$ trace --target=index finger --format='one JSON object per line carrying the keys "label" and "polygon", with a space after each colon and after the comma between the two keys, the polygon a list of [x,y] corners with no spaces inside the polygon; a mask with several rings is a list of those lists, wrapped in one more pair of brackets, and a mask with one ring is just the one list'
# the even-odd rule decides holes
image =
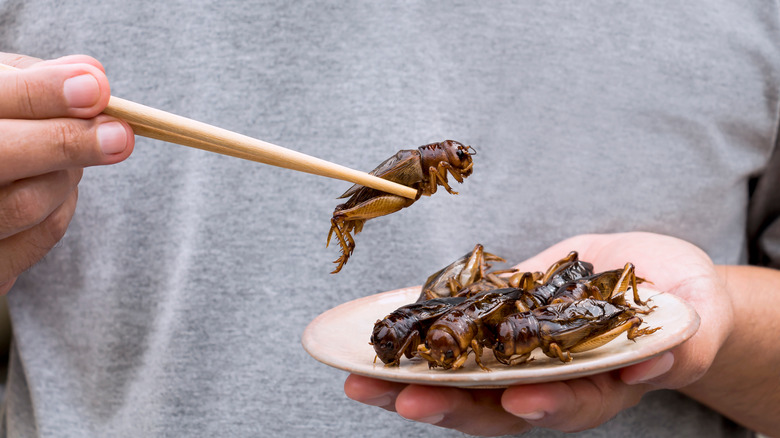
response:
{"label": "index finger", "polygon": [[639,385],[632,386],[624,384],[611,373],[603,373],[592,376],[564,381],[514,386],[508,388],[503,394],[501,402],[506,411],[534,425],[570,433],[596,427],[606,422],[623,410],[636,405],[650,387]]}
{"label": "index finger", "polygon": [[108,116],[101,115],[95,118],[86,120],[69,118],[62,118],[43,120],[0,120],[0,129],[5,135],[0,137],[0,185],[23,178],[40,175],[62,169],[119,163],[129,156],[134,146],[134,138],[131,128],[125,123]]}
{"label": "index finger", "polygon": [[30,68],[18,70],[8,67],[0,68],[0,118],[15,119],[40,119],[56,117],[66,117],[89,118],[98,114],[107,106],[110,95],[110,86],[103,70],[92,63],[61,63],[56,61],[39,63]]}
{"label": "index finger", "polygon": [[42,60],[37,58],[16,54],[12,53],[0,52],[0,64],[11,66],[19,69],[26,68],[36,64],[42,62]]}

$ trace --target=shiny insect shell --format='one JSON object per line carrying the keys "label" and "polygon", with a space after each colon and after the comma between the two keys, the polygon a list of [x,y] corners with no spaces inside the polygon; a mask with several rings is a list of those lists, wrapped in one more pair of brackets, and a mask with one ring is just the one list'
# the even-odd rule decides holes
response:
{"label": "shiny insect shell", "polygon": [[469,296],[481,291],[508,287],[508,283],[502,280],[494,273],[488,272],[490,266],[489,262],[506,262],[503,258],[485,251],[483,245],[477,244],[470,252],[428,277],[422,288],[418,302],[436,298],[452,296]]}
{"label": "shiny insect shell", "polygon": [[[458,369],[465,363],[470,352],[474,351],[477,364],[484,370],[488,370],[481,361],[483,347],[491,348],[494,338],[494,326],[506,315],[541,305],[540,299],[533,295],[532,291],[544,291],[544,300],[548,299],[558,286],[570,280],[594,273],[590,263],[578,261],[578,253],[574,251],[549,267],[546,273],[516,272],[508,279],[508,288],[495,289],[494,283],[486,285],[487,291],[475,294],[467,301],[444,313],[429,329],[423,345],[418,346],[418,354],[428,361],[430,368]],[[459,263],[467,264],[481,248],[476,247],[473,251],[431,277],[443,277],[442,271],[452,277],[452,266],[459,266]],[[460,292],[466,296],[467,288]],[[468,288],[481,284],[474,283]],[[426,284],[432,282],[430,277]]]}
{"label": "shiny insect shell", "polygon": [[639,297],[637,285],[647,281],[635,275],[635,266],[629,262],[621,269],[610,270],[574,279],[560,285],[547,299],[547,304],[552,304],[590,298],[607,301],[613,304],[628,305],[625,296],[628,289],[632,289],[633,301],[638,306],[647,306],[646,302]]}
{"label": "shiny insect shell", "polygon": [[439,316],[466,300],[466,297],[447,297],[429,300],[400,307],[384,318],[376,321],[374,326],[369,344],[373,346],[376,353],[375,362],[377,357],[388,366],[399,366],[401,355],[411,358],[417,354],[417,347],[425,337],[430,326]]}
{"label": "shiny insect shell", "polygon": [[452,308],[437,319],[429,328],[424,344],[418,345],[418,352],[421,357],[428,361],[430,368],[441,367],[447,369],[458,369],[464,364],[470,352],[474,351],[476,363],[483,369],[488,370],[481,362],[482,349],[484,345],[490,346],[492,338],[490,327],[506,316],[518,310],[514,307],[518,296],[524,290],[515,288],[507,288],[485,292],[472,296],[462,303]]}
{"label": "shiny insect shell", "polygon": [[548,305],[530,311],[508,315],[496,327],[497,337],[492,349],[497,360],[510,366],[527,362],[535,349],[540,347],[545,355],[567,362],[572,360],[571,354],[595,349],[611,341],[625,331],[629,340],[655,332],[661,327],[640,329],[643,320],[636,314],[641,312],[628,306],[590,298],[579,300]]}
{"label": "shiny insect shell", "polygon": [[418,193],[416,199],[409,199],[356,184],[341,195],[340,199],[349,198],[346,202],[337,206],[334,211],[328,236],[326,246],[330,243],[331,238],[335,234],[341,249],[341,256],[333,262],[338,265],[331,273],[338,273],[348,261],[355,248],[354,235],[361,231],[366,220],[390,214],[409,206],[423,195],[429,196],[436,192],[439,184],[450,194],[457,194],[449,185],[447,177],[448,173],[460,183],[472,173],[473,165],[472,156],[476,153],[473,148],[452,140],[447,140],[442,142],[425,145],[416,149],[400,151],[379,165],[370,174],[414,188]]}
{"label": "shiny insect shell", "polygon": [[[579,260],[579,256],[576,251],[572,251],[566,256],[550,266],[546,272],[542,275],[540,280],[530,289],[526,286],[528,291],[519,298],[518,307],[522,310],[528,310],[549,304],[553,300],[554,296],[562,286],[573,281],[588,277],[594,274],[593,264]],[[517,287],[523,287],[518,284],[519,279],[515,274],[509,281],[510,286]]]}

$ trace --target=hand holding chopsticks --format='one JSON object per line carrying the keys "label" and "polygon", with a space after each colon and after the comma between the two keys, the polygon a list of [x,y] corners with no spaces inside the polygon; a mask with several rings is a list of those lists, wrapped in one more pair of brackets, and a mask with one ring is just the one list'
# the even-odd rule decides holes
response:
{"label": "hand holding chopsticks", "polygon": [[[342,180],[412,199],[418,195],[415,189],[360,171],[352,169],[298,152],[227,130],[116,97],[112,96],[104,113],[127,121],[137,135],[152,138],[279,167]],[[0,63],[0,70],[18,70],[13,67]]]}

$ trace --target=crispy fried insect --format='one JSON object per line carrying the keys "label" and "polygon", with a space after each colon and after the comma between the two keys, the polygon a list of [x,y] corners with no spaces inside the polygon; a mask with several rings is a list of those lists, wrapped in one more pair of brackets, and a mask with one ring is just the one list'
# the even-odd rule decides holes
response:
{"label": "crispy fried insect", "polygon": [[442,297],[464,295],[469,296],[481,291],[507,287],[507,283],[493,274],[487,272],[490,267],[489,262],[505,262],[503,258],[484,251],[483,245],[477,243],[473,250],[430,276],[423,285],[421,294],[418,301],[422,301]]}
{"label": "crispy fried insect", "polygon": [[536,309],[507,316],[496,326],[497,338],[492,348],[495,356],[499,362],[509,365],[514,365],[527,362],[533,350],[540,347],[545,355],[567,362],[572,360],[571,354],[595,349],[611,341],[623,332],[627,332],[627,338],[633,340],[639,336],[651,334],[661,327],[640,329],[642,322],[635,309],[625,306],[591,298],[587,299],[548,305]]}
{"label": "crispy fried insect", "polygon": [[[525,310],[529,310],[549,304],[555,294],[561,286],[568,283],[594,274],[593,265],[587,262],[581,261],[576,251],[572,251],[565,257],[551,265],[534,287],[520,297],[520,302],[525,306]],[[510,279],[510,286],[515,286],[519,279],[514,276]]]}
{"label": "crispy fried insect", "polygon": [[[401,308],[376,323],[371,341],[379,358],[388,365],[398,365],[402,354],[410,358],[417,355],[426,360],[431,368],[457,369],[463,366],[472,350],[477,364],[484,370],[489,371],[481,361],[484,348],[492,349],[497,361],[510,365],[525,363],[537,347],[547,355],[565,362],[571,361],[571,354],[590,350],[606,344],[624,332],[631,339],[655,332],[661,327],[640,329],[643,322],[639,315],[649,314],[655,309],[639,298],[637,285],[647,281],[636,276],[634,264],[628,263],[621,269],[595,273],[591,264],[580,260],[577,252],[573,251],[543,272],[490,271],[488,261],[504,261],[499,257],[487,253],[478,243],[474,249],[448,266],[429,277],[420,296],[420,301],[427,297],[426,292],[438,298],[418,302]],[[626,299],[630,288],[633,296],[633,304]],[[514,275],[501,278],[498,273]]]}
{"label": "crispy fried insect", "polygon": [[346,202],[337,206],[334,211],[326,245],[327,247],[334,232],[341,247],[341,255],[334,263],[338,264],[333,273],[339,272],[348,260],[355,248],[355,242],[353,236],[361,231],[366,220],[393,213],[411,205],[422,195],[429,196],[436,192],[439,184],[451,194],[458,194],[449,186],[447,178],[448,172],[460,183],[472,173],[473,164],[471,156],[477,153],[473,148],[452,140],[421,146],[415,150],[402,150],[379,165],[370,174],[417,189],[419,194],[414,200],[391,194],[356,184],[346,191],[340,198],[349,198]]}
{"label": "crispy fried insect", "polygon": [[461,367],[465,362],[470,352],[474,351],[477,364],[484,370],[489,370],[481,363],[482,347],[493,343],[493,334],[490,327],[508,315],[518,310],[513,306],[524,290],[515,288],[506,288],[481,293],[469,298],[465,301],[449,310],[441,316],[431,325],[425,338],[425,343],[418,346],[418,352],[420,356],[427,360],[430,368],[439,367],[447,369],[456,369]]}
{"label": "crispy fried insect", "polygon": [[573,301],[588,298],[608,301],[614,304],[627,305],[625,298],[625,293],[630,287],[632,290],[634,303],[640,306],[644,306],[648,304],[641,300],[638,294],[637,284],[641,284],[647,280],[635,276],[635,266],[631,263],[627,263],[624,268],[607,271],[576,279],[563,284],[554,292],[549,301],[550,304]]}
{"label": "crispy fried insect", "polygon": [[496,272],[487,272],[485,277],[459,290],[455,295],[456,296],[470,297],[483,292],[499,289],[509,288],[508,282],[498,276]]}
{"label": "crispy fried insect", "polygon": [[377,320],[374,326],[369,344],[373,346],[377,357],[388,366],[399,366],[401,355],[412,358],[417,352],[417,347],[426,336],[428,329],[435,319],[456,305],[465,301],[466,297],[448,297],[434,299],[402,306],[381,320]]}

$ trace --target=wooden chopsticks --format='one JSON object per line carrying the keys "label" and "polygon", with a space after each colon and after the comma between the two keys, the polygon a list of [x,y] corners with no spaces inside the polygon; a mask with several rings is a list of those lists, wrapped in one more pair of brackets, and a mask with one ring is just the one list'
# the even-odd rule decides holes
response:
{"label": "wooden chopsticks", "polygon": [[[412,199],[418,195],[415,189],[359,171],[221,128],[112,96],[104,113],[124,120],[130,124],[136,134],[147,137],[270,165],[327,177],[346,181]],[[14,67],[0,64],[0,70],[19,70]]]}

